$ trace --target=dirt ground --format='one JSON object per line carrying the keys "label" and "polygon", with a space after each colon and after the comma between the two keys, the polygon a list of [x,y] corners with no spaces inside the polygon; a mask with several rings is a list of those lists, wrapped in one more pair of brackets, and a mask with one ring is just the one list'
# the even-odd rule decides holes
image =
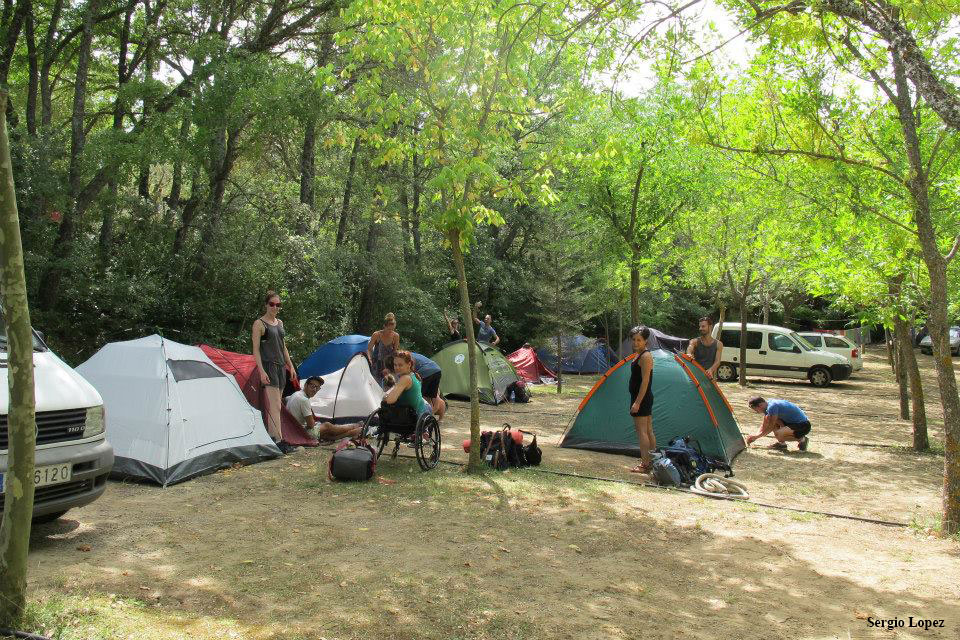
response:
{"label": "dirt ground", "polygon": [[[452,464],[422,474],[412,459],[381,460],[378,482],[333,485],[324,478],[328,450],[308,450],[274,461],[204,477],[168,489],[112,482],[101,500],[34,531],[29,562],[33,626],[65,638],[277,638],[305,640],[363,638],[686,638],[695,639],[960,638],[960,542],[927,535],[939,508],[942,455],[910,453],[910,423],[897,420],[897,395],[885,362],[875,349],[852,380],[819,391],[802,382],[754,380],[748,389],[723,384],[744,433],[756,430],[759,418],[745,407],[748,396],[756,394],[799,401],[814,421],[809,452],[777,453],[754,447],[738,456],[734,468],[756,502],[894,521],[912,526],[894,527],[710,499],[629,484],[546,474],[528,469],[468,477]],[[593,379],[573,378],[562,396],[541,387],[530,404],[482,408],[482,427],[492,430],[504,422],[539,432],[545,469],[636,482],[632,458],[559,448],[554,446]],[[444,426],[444,461],[465,460],[460,444],[468,432],[469,407],[454,402]],[[932,439],[940,441],[942,424],[930,357],[920,356],[927,386]],[[910,618],[943,619],[944,628],[909,628]],[[906,625],[891,631],[872,627],[871,621],[894,619]]]}

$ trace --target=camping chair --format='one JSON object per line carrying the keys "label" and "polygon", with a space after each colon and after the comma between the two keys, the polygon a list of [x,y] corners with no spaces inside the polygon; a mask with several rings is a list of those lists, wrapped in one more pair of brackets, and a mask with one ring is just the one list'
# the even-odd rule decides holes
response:
{"label": "camping chair", "polygon": [[400,444],[405,444],[414,448],[418,465],[425,471],[435,468],[439,462],[441,451],[441,435],[438,421],[433,414],[428,412],[418,416],[411,407],[383,402],[380,407],[370,414],[364,422],[362,435],[370,439],[376,437],[377,441],[376,450],[379,458],[389,440],[393,439],[395,443],[392,457],[396,457]]}

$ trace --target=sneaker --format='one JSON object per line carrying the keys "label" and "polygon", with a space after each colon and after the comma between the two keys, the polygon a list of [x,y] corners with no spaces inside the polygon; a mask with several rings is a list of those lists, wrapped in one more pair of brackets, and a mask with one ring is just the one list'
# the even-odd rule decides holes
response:
{"label": "sneaker", "polygon": [[291,445],[283,441],[276,444],[284,455],[288,455],[303,450],[303,447]]}
{"label": "sneaker", "polygon": [[769,446],[768,449],[778,451],[787,451],[787,444],[778,442]]}
{"label": "sneaker", "polygon": [[798,450],[802,451],[806,451],[808,447],[809,441],[809,437],[805,436],[799,443],[798,446]]}

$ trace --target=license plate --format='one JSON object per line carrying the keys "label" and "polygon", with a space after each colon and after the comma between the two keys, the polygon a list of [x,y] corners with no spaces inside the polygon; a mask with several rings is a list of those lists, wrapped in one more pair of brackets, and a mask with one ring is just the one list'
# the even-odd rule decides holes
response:
{"label": "license plate", "polygon": [[[67,463],[56,465],[52,465],[36,467],[34,471],[34,483],[35,487],[40,487],[52,485],[70,481],[72,474],[72,464]],[[0,490],[5,493],[7,488],[6,486],[9,473],[0,474]]]}

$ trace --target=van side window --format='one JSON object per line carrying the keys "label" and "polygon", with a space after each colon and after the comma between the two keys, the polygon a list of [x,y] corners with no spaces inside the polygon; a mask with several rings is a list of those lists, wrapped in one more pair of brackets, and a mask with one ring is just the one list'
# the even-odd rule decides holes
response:
{"label": "van side window", "polygon": [[826,345],[828,347],[851,348],[844,340],[838,338],[830,337],[825,337]]}
{"label": "van side window", "polygon": [[823,347],[822,340],[822,336],[817,336],[803,335],[804,339],[805,339],[812,345],[816,347]]}
{"label": "van side window", "polygon": [[795,350],[795,346],[792,340],[788,336],[783,334],[771,333],[768,338],[770,348],[775,351],[786,352],[792,352]]}
{"label": "van side window", "polygon": [[[739,349],[740,345],[740,330],[723,330],[720,335],[720,340],[723,344],[725,348],[730,347]],[[762,349],[762,333],[755,331],[747,331],[747,349]]]}

